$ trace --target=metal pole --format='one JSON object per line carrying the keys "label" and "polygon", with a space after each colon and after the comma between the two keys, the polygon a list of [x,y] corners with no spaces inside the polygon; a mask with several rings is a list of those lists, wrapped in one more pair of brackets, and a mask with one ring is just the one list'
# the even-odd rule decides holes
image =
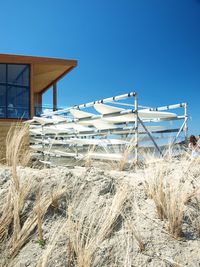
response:
{"label": "metal pole", "polygon": [[136,94],[136,92],[131,92],[129,93],[117,96],[109,97],[111,98],[106,98],[104,99],[91,102],[85,104],[77,105],[74,106],[69,108],[63,109],[59,111],[49,112],[49,113],[44,115],[44,114],[41,116],[47,116],[60,114],[64,112],[69,112],[72,108],[79,109],[89,107],[95,106],[93,105],[98,104],[108,103],[114,101],[116,101],[124,99],[131,97],[134,97]]}
{"label": "metal pole", "polygon": [[162,111],[167,110],[180,108],[185,106],[186,103],[178,103],[180,104],[176,104],[165,106],[153,108],[148,108],[148,110],[153,111]]}
{"label": "metal pole", "polygon": [[135,112],[135,163],[139,162],[138,161],[138,141],[139,137],[138,128],[138,98],[136,93],[135,96],[134,100]]}
{"label": "metal pole", "polygon": [[57,85],[56,81],[53,85],[53,111],[56,111],[57,109]]}
{"label": "metal pole", "polygon": [[185,103],[184,108],[185,123],[184,130],[185,136],[185,140],[187,143],[188,133],[188,105],[189,104]]}
{"label": "metal pole", "polygon": [[172,143],[172,145],[174,145],[180,134],[183,130],[183,128],[184,130],[186,125],[187,121],[186,123],[187,119],[186,117],[185,119],[177,134]]}
{"label": "metal pole", "polygon": [[143,127],[147,134],[148,134],[154,145],[157,149],[159,152],[161,156],[163,156],[162,152],[158,146],[154,139],[146,127],[143,123],[141,119],[138,117],[138,119],[140,123]]}
{"label": "metal pole", "polygon": [[44,139],[44,125],[43,124],[41,125],[42,131],[42,150],[43,160],[45,160],[45,156],[44,152],[45,148]]}

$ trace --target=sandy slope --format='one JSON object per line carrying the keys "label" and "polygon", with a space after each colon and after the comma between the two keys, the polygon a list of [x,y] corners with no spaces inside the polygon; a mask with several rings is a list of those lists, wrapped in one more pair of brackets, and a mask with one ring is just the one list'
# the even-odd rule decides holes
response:
{"label": "sandy slope", "polygon": [[[183,194],[187,196],[198,189],[200,182],[200,170],[197,164],[183,161],[178,161],[171,163],[161,163],[134,171],[120,172],[116,170],[105,170],[98,168],[75,167],[71,169],[65,168],[40,169],[42,170],[18,167],[18,175],[21,185],[30,186],[22,208],[20,212],[20,225],[22,230],[27,220],[35,213],[36,197],[39,186],[41,194],[40,200],[43,208],[45,200],[49,201],[42,217],[42,226],[45,245],[41,246],[38,242],[37,225],[28,235],[25,240],[13,254],[14,247],[21,237],[19,232],[18,241],[13,239],[13,223],[8,227],[6,234],[1,242],[0,255],[0,266],[77,266],[81,267],[90,266],[200,266],[200,240],[198,230],[198,219],[200,228],[200,211],[195,207],[199,197],[198,193],[184,204],[184,215],[182,228],[183,234],[181,238],[176,239],[169,233],[167,220],[162,221],[158,217],[154,201],[150,198],[146,181],[150,184],[151,181],[161,174],[171,184],[179,185],[179,197]],[[0,226],[4,215],[3,208],[5,207],[11,182],[11,169],[1,166],[0,171]]]}

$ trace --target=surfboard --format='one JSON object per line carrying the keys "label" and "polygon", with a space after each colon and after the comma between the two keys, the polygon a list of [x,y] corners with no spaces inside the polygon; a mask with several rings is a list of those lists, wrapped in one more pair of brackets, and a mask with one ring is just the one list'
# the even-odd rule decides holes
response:
{"label": "surfboard", "polygon": [[[142,119],[154,119],[169,118],[173,118],[178,116],[174,113],[157,111],[152,111],[145,109],[141,110],[138,110],[138,116]],[[94,107],[100,114],[105,115],[111,114],[118,113],[122,111],[125,111],[125,109],[119,108],[104,104],[95,104]],[[115,123],[120,122],[131,122],[135,121],[135,116],[134,112],[129,114],[122,115],[110,117],[104,117],[102,118],[106,121]]]}
{"label": "surfboard", "polygon": [[122,108],[120,108],[104,104],[102,104],[96,103],[98,104],[94,104],[94,107],[96,110],[97,111],[101,114],[105,114],[103,115],[107,114],[114,113],[120,113],[118,112],[125,110]]}
{"label": "surfboard", "polygon": [[85,118],[89,118],[95,115],[96,114],[91,113],[76,109],[71,109],[70,112],[74,118],[81,119]]}
{"label": "surfboard", "polygon": [[115,129],[119,127],[115,125],[104,121],[100,119],[98,120],[97,120],[93,122],[92,121],[93,126],[99,130],[104,130]]}
{"label": "surfboard", "polygon": [[96,145],[100,146],[115,145],[128,144],[129,142],[124,140],[116,139],[99,139],[83,138],[85,139],[77,138],[73,138],[71,139],[70,139],[73,143],[85,145]]}

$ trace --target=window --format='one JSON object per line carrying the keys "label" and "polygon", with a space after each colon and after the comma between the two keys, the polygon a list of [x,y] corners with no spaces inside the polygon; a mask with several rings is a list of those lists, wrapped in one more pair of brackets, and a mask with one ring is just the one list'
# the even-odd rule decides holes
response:
{"label": "window", "polygon": [[8,75],[7,82],[10,84],[14,85],[18,85],[29,86],[29,65],[17,65],[9,64],[8,67]]}
{"label": "window", "polygon": [[0,118],[5,118],[6,116],[6,86],[2,85],[0,85]]}
{"label": "window", "polygon": [[30,84],[29,79],[30,73],[30,69],[29,65],[19,64],[0,64],[0,118],[29,118],[30,116],[29,100],[30,90]]}
{"label": "window", "polygon": [[6,64],[0,64],[0,83],[5,83],[6,81]]}

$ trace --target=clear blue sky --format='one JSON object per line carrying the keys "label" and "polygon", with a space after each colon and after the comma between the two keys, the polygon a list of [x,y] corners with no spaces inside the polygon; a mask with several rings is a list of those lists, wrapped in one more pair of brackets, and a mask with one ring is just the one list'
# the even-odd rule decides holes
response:
{"label": "clear blue sky", "polygon": [[[58,84],[58,104],[66,106],[83,103],[88,101],[120,94],[135,90],[139,93],[140,104],[151,106],[163,105],[185,101],[189,102],[189,109],[191,118],[190,125],[190,131],[196,134],[200,133],[200,31],[200,0],[61,0],[8,0],[0,2],[1,15],[0,20],[0,53],[7,53],[78,59],[78,67],[75,69]],[[50,102],[50,93],[44,97],[46,103]]]}

